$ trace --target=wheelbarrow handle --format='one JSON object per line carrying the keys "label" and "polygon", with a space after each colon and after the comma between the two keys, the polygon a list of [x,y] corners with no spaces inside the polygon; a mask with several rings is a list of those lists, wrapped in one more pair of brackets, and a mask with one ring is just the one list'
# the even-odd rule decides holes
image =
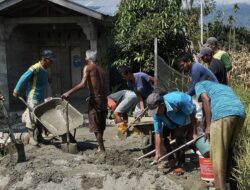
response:
{"label": "wheelbarrow handle", "polygon": [[34,111],[32,109],[24,99],[20,96],[18,96],[18,99],[22,101],[26,106],[29,110],[30,112]]}

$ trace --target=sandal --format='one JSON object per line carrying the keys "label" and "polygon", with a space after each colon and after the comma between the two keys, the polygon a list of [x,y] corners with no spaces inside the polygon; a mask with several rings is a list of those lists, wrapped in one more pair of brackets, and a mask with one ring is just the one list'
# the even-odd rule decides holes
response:
{"label": "sandal", "polygon": [[172,173],[172,175],[177,176],[183,175],[185,172],[185,171],[182,167],[178,167],[174,169]]}

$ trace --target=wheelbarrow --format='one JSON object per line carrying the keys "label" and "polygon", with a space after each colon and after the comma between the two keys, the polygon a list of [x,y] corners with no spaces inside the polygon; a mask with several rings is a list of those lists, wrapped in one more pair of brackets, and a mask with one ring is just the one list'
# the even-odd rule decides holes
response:
{"label": "wheelbarrow", "polygon": [[[79,127],[83,125],[84,122],[83,115],[66,101],[60,98],[52,98],[52,99],[37,106],[32,110],[30,110],[38,121],[52,134],[55,136],[59,136],[62,137],[62,141],[65,142],[64,138],[66,133],[67,135],[67,144],[62,144],[61,149],[66,152],[75,153],[77,152],[76,143],[70,143],[69,141],[70,135],[70,131],[74,130]],[[18,98],[24,103],[25,103],[27,107],[28,107],[27,103],[20,97]]]}

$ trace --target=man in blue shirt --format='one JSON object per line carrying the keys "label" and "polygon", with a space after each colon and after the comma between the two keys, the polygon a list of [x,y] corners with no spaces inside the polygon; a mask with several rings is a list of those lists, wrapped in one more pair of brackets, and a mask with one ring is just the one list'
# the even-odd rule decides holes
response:
{"label": "man in blue shirt", "polygon": [[[30,107],[33,108],[44,101],[45,91],[46,87],[48,83],[48,73],[47,68],[53,64],[55,58],[54,53],[50,50],[44,50],[42,53],[41,60],[37,63],[31,66],[19,79],[13,92],[13,96],[18,97],[23,86],[26,84],[26,90],[27,102]],[[30,144],[34,145],[38,145],[38,140],[42,140],[41,130],[37,130],[40,132],[38,134],[34,134],[35,128],[36,130],[36,125],[32,120],[30,117],[34,117],[29,112],[27,108],[25,112],[26,118],[26,127],[28,128],[30,136]]]}
{"label": "man in blue shirt", "polygon": [[192,82],[192,87],[188,90],[187,95],[188,93],[191,97],[192,96],[195,94],[195,90],[194,88],[195,84],[205,77],[209,77],[212,81],[218,82],[217,78],[216,77],[209,69],[198,63],[194,62],[193,57],[191,54],[187,53],[184,53],[178,58],[177,65],[182,72],[189,73],[191,74]]}
{"label": "man in blue shirt", "polygon": [[[130,67],[123,67],[121,70],[122,77],[127,81],[127,83],[129,90],[133,91],[136,93],[138,105],[136,108],[135,112],[135,116],[139,113],[143,111],[145,108],[146,107],[145,102],[148,96],[152,93],[154,89],[152,85],[156,82],[155,81],[154,77],[152,77],[142,72],[132,73],[132,71]],[[138,108],[139,106],[139,110]]]}
{"label": "man in blue shirt", "polygon": [[245,113],[244,107],[240,100],[235,94],[232,89],[228,86],[210,81],[199,81],[195,86],[196,96],[198,100],[202,102],[206,125],[205,133],[207,138],[210,139],[210,155],[213,165],[215,180],[215,187],[222,190],[226,189],[226,182],[228,182],[231,168],[232,166],[232,156],[234,143],[237,136],[244,123]]}
{"label": "man in blue shirt", "polygon": [[[156,162],[162,155],[161,154],[162,136],[161,138],[163,126],[169,130],[171,130],[176,139],[177,146],[185,144],[188,130],[189,132],[193,132],[193,130],[187,127],[190,123],[194,124],[196,121],[195,117],[196,107],[192,101],[192,97],[183,92],[175,91],[162,96],[158,93],[153,93],[148,96],[147,100],[147,104],[149,109],[148,114],[153,116],[154,124],[155,139],[156,153],[155,158]],[[182,169],[181,175],[184,171],[183,167],[185,160],[185,150],[180,150],[177,155],[177,166],[176,171]]]}

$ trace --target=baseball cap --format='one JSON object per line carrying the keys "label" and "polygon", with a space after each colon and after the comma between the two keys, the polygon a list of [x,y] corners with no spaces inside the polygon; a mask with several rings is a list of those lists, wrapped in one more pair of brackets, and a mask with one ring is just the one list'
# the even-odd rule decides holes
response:
{"label": "baseball cap", "polygon": [[[148,108],[148,115],[151,116],[152,116],[156,115],[160,104],[163,103],[163,98],[162,97],[159,93],[153,93],[155,92],[151,93],[148,97],[146,101]],[[165,104],[168,111],[169,111],[173,110],[169,103],[166,100],[164,103]]]}
{"label": "baseball cap", "polygon": [[210,45],[214,45],[218,44],[218,40],[214,37],[209,37],[206,42],[206,46]]}
{"label": "baseball cap", "polygon": [[87,50],[86,53],[86,58],[84,59],[88,60],[91,60],[96,61],[97,53],[97,51]]}
{"label": "baseball cap", "polygon": [[212,51],[213,52],[211,48],[207,47],[203,47],[200,51],[200,53],[196,56],[199,58],[201,58],[206,55],[212,55]]}
{"label": "baseball cap", "polygon": [[55,61],[55,57],[53,51],[46,49],[47,50],[43,50],[42,53],[42,57],[49,60],[54,61]]}

